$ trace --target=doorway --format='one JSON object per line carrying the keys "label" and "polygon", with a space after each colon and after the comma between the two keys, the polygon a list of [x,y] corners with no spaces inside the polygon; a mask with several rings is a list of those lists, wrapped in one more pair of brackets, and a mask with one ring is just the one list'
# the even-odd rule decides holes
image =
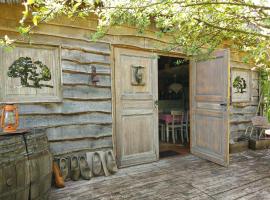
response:
{"label": "doorway", "polygon": [[185,59],[181,58],[164,56],[159,56],[158,61],[158,94],[159,102],[158,100],[159,108],[159,157],[164,158],[172,156],[179,156],[188,154],[190,151],[190,137],[189,96],[189,61]]}
{"label": "doorway", "polygon": [[[183,59],[164,56],[158,57],[156,53],[137,49],[131,49],[114,47],[114,94],[113,98],[114,102],[114,141],[118,166],[123,167],[156,161],[159,159],[159,151],[163,152],[164,148],[163,143],[167,144],[169,153],[165,153],[165,157],[172,154],[180,155],[184,155],[184,151],[178,153],[175,149],[179,150],[182,147],[197,156],[228,167],[229,161],[229,124],[230,80],[229,50],[221,50],[214,52],[212,56],[208,59],[196,60],[192,59],[189,66],[189,61]],[[182,115],[178,113],[183,111],[186,118],[188,130],[185,127],[182,135],[180,130],[170,129],[166,135],[168,139],[164,139],[164,122],[162,129],[162,124],[159,119],[159,115],[163,113],[174,114],[170,111],[175,111],[175,115],[180,115],[180,121]],[[168,104],[162,105],[163,101],[176,101],[176,109],[168,110]],[[171,75],[166,77],[160,78],[167,73]],[[170,93],[169,90],[174,90],[174,93]],[[169,127],[165,123],[165,128]],[[182,90],[182,94],[178,93]],[[173,70],[180,71],[180,73]]]}

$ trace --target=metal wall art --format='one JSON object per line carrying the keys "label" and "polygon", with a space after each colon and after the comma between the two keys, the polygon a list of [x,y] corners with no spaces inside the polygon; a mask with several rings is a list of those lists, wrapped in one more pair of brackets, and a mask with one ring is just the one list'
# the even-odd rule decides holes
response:
{"label": "metal wall art", "polygon": [[141,86],[145,85],[145,67],[141,66],[132,65],[131,68],[131,84],[137,86]]}
{"label": "metal wall art", "polygon": [[251,99],[251,74],[250,70],[240,69],[233,69],[232,72],[231,78],[232,98],[232,102],[249,102]]}
{"label": "metal wall art", "polygon": [[0,66],[1,70],[0,77],[0,103],[20,103],[43,102],[61,102],[62,98],[61,55],[61,47],[56,45],[28,44],[22,44],[16,43],[16,47],[10,52],[5,51],[3,48],[0,48],[0,58],[5,58],[0,60]]}
{"label": "metal wall art", "polygon": [[40,83],[43,81],[43,82],[50,81],[51,79],[51,73],[49,68],[44,64],[40,61],[35,61],[34,63],[30,57],[21,57],[17,59],[16,59],[8,69],[7,75],[12,78],[20,78],[21,85],[24,87],[29,87],[42,89],[40,88],[44,87],[48,87],[53,88],[53,86],[52,85],[44,84]]}
{"label": "metal wall art", "polygon": [[247,86],[246,81],[243,77],[239,76],[236,76],[234,80],[233,81],[233,88],[234,88],[237,90],[234,92],[239,93],[245,93],[246,91]]}

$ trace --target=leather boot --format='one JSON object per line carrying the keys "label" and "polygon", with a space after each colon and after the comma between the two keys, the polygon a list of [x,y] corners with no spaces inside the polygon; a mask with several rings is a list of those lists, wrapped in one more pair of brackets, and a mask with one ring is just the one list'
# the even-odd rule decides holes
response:
{"label": "leather boot", "polygon": [[80,174],[79,161],[77,156],[72,156],[71,159],[71,171],[70,175],[71,174],[70,176],[73,181],[75,181],[79,180],[80,176]]}
{"label": "leather boot", "polygon": [[61,172],[56,162],[53,162],[53,171],[55,179],[55,183],[56,187],[61,188],[65,187],[64,180],[61,174]]}

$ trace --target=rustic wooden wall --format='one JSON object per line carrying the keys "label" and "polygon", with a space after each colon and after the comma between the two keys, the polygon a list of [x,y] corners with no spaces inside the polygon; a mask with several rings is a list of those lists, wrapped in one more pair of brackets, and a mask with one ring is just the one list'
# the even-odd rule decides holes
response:
{"label": "rustic wooden wall", "polygon": [[[106,36],[97,42],[91,42],[89,38],[90,33],[94,32],[97,23],[94,18],[85,20],[60,18],[47,24],[43,24],[34,30],[34,34],[31,37],[31,42],[38,44],[44,44],[61,45],[63,89],[63,103],[37,103],[20,105],[21,123],[21,127],[45,127],[51,144],[51,149],[54,154],[65,154],[75,152],[88,151],[92,151],[100,149],[109,149],[113,148],[113,99],[114,86],[112,81],[113,73],[113,57],[112,45],[119,46],[119,45],[151,50],[163,49],[170,40],[169,36],[162,38],[157,38],[153,31],[149,30],[143,35],[138,35],[137,30],[131,27],[123,26],[112,29]],[[233,103],[231,107],[231,138],[235,137],[245,130],[246,126],[250,123],[250,119],[255,113],[258,96],[257,85],[257,78],[256,73],[253,73],[254,88],[251,101],[247,103]],[[21,7],[17,5],[0,4],[0,38],[7,34],[12,38],[20,38],[17,32],[16,28],[21,17]],[[91,72],[91,66],[96,66],[100,81],[96,87],[89,83]],[[236,59],[232,59],[231,65],[232,69],[236,67],[251,67],[245,65]]]}
{"label": "rustic wooden wall", "polygon": [[[237,70],[244,70],[250,73],[250,97],[249,101],[236,102],[232,102],[231,106],[230,107],[231,112],[230,117],[230,142],[235,141],[244,133],[247,127],[247,126],[251,125],[251,118],[255,116],[257,111],[259,96],[258,74],[256,71],[251,70],[254,65],[250,64],[243,63],[242,58],[237,52],[231,52],[231,73],[232,73]],[[234,80],[231,80],[231,86],[233,81]]]}
{"label": "rustic wooden wall", "polygon": [[[58,154],[68,153],[76,151],[101,149],[108,148],[112,148],[112,127],[111,84],[110,54],[108,52],[90,51],[86,49],[76,50],[76,46],[72,47],[63,47],[61,52],[63,88],[63,101],[60,103],[52,103],[24,104],[20,105],[20,119],[21,127],[46,127],[52,153]],[[98,76],[100,81],[95,87],[91,81],[91,66],[96,66]],[[109,50],[109,45],[106,49]]]}
{"label": "rustic wooden wall", "polygon": [[[124,45],[147,49],[163,49],[166,38],[157,39],[153,32],[147,31],[145,35],[137,35],[136,29],[129,27],[119,27],[112,30],[103,38],[98,42],[91,42],[89,38],[90,33],[94,32],[97,24],[96,19],[92,18],[85,20],[73,20],[62,18],[45,24],[43,24],[34,30],[34,34],[31,35],[31,42],[35,44],[48,44],[61,46],[61,62],[63,85],[63,102],[59,103],[37,103],[23,104],[19,105],[20,109],[20,128],[28,128],[43,127],[47,129],[47,133],[50,143],[51,151],[56,155],[68,154],[76,152],[93,151],[103,149],[113,149],[113,105],[112,95],[113,91],[112,76],[113,72],[112,45]],[[0,4],[0,38],[7,34],[10,38],[20,38],[17,32],[16,28],[21,17],[22,8],[18,5]],[[100,80],[96,87],[90,82],[91,78],[91,66],[95,66]]]}
{"label": "rustic wooden wall", "polygon": [[[63,86],[62,90],[63,96],[63,101],[59,103],[31,103],[19,105],[20,119],[20,128],[31,128],[42,127],[46,128],[51,150],[55,155],[86,151],[92,151],[102,149],[112,149],[112,101],[111,78],[111,48],[109,43],[100,42],[96,43],[91,43],[85,34],[84,30],[77,29],[70,27],[62,28],[56,25],[52,28],[49,24],[48,27],[43,26],[44,32],[33,35],[32,42],[38,44],[52,44],[61,46],[61,58],[62,78]],[[16,32],[16,28],[19,15],[21,15],[17,6],[3,5],[0,4],[0,35],[4,37],[5,33],[11,37],[19,37]],[[95,87],[91,81],[91,67],[96,66],[98,76],[100,80]]]}

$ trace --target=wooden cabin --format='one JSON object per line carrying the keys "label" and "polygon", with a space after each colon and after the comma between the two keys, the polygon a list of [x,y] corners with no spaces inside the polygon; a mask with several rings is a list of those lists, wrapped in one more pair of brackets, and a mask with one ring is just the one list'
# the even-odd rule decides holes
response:
{"label": "wooden cabin", "polygon": [[[164,47],[168,45],[169,37],[157,38],[152,30],[148,30],[144,35],[138,35],[135,28],[126,26],[116,27],[110,30],[106,36],[96,42],[90,41],[89,34],[95,31],[97,23],[95,17],[85,20],[60,18],[35,28],[31,37],[31,45],[27,41],[17,43],[17,48],[10,52],[0,50],[0,70],[0,103],[14,102],[18,104],[20,117],[20,128],[45,128],[50,144],[50,150],[55,158],[69,155],[95,151],[113,149],[116,155],[118,167],[124,167],[158,160],[162,135],[165,136],[158,116],[177,110],[189,113],[187,119],[190,126],[184,138],[191,153],[203,158],[225,166],[229,165],[229,143],[236,142],[238,137],[244,132],[256,112],[258,101],[258,74],[250,70],[253,66],[243,63],[240,54],[229,49],[220,49],[216,51],[212,59],[196,62],[186,59],[185,55],[180,52],[164,52]],[[54,88],[37,89],[20,87],[19,79],[14,80],[6,76],[7,70],[14,60],[22,56],[27,56],[45,63],[49,66],[53,76],[49,83]],[[19,3],[9,4],[5,0],[0,2],[0,37],[7,35],[11,38],[21,38],[16,29],[23,9]],[[239,92],[231,85],[237,76],[244,78],[246,85],[244,92]],[[178,89],[182,94],[170,93],[169,86]],[[172,143],[171,135],[164,143]]]}

